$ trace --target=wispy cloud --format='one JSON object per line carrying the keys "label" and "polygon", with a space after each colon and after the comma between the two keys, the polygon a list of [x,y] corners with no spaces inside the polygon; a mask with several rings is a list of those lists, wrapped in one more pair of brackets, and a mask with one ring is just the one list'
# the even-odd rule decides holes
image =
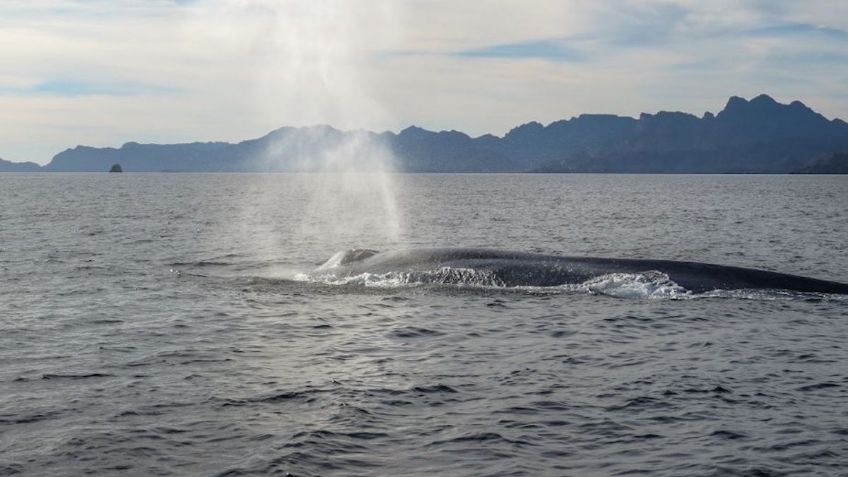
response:
{"label": "wispy cloud", "polygon": [[801,23],[785,23],[781,24],[767,26],[745,31],[742,33],[753,36],[774,37],[808,36],[813,37],[818,37],[829,40],[837,40],[848,41],[848,30]]}
{"label": "wispy cloud", "polygon": [[676,36],[690,35],[694,33],[687,21],[694,11],[689,8],[672,2],[625,2],[618,4],[607,2],[601,2],[594,16],[599,22],[599,26],[587,32],[589,36],[600,42],[617,47],[627,48],[638,47],[648,47],[662,45],[674,40]]}
{"label": "wispy cloud", "polygon": [[110,83],[55,79],[24,86],[0,86],[0,95],[29,96],[45,96],[68,97],[93,96],[127,96],[147,94],[158,94],[177,93],[176,89],[163,86],[139,84],[127,82]]}
{"label": "wispy cloud", "polygon": [[481,48],[465,50],[455,53],[456,56],[474,58],[501,58],[524,59],[541,59],[558,62],[574,62],[588,60],[588,55],[582,50],[569,46],[562,41],[552,40],[531,41],[497,45]]}

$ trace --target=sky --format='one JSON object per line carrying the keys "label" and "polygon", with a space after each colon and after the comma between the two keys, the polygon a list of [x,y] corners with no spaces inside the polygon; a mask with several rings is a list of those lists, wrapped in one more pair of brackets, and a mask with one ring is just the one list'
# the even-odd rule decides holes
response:
{"label": "sky", "polygon": [[500,135],[529,120],[547,123],[585,113],[609,113],[632,116],[664,110],[701,114],[720,111],[731,94],[750,98],[764,92],[785,103],[797,99],[830,118],[848,119],[848,0],[178,0],[3,0],[0,4],[0,159],[46,163],[61,150],[79,145],[120,147],[125,142],[237,141],[258,137],[278,127],[329,124],[343,129],[400,130],[412,124],[435,130],[458,129],[474,136],[489,133]]}

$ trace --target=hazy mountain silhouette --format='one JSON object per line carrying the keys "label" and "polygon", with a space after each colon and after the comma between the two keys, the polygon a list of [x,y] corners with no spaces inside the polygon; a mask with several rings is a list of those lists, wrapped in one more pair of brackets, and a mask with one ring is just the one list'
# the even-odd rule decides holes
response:
{"label": "hazy mountain silhouette", "polygon": [[797,171],[798,173],[813,174],[848,174],[848,153],[841,153],[818,161],[811,165]]}
{"label": "hazy mountain silhouette", "polygon": [[0,172],[33,172],[41,170],[41,166],[35,163],[31,162],[13,162],[0,159]]}
{"label": "hazy mountain silhouette", "polygon": [[[359,139],[381,144],[395,152],[397,170],[419,172],[577,172],[668,173],[788,173],[808,168],[824,157],[848,150],[848,123],[838,119],[829,120],[798,101],[783,105],[764,94],[750,100],[732,96],[722,111],[715,115],[707,113],[702,117],[680,112],[662,112],[642,115],[638,118],[609,115],[587,114],[546,125],[533,122],[516,127],[502,137],[487,135],[473,138],[459,131],[432,132],[413,126],[399,132],[341,131],[328,126],[301,128],[283,127],[259,138],[234,144],[218,142],[167,145],[128,143],[119,148],[94,148],[81,146],[61,152],[41,171],[108,171],[112,164],[120,163],[125,171],[314,171],[317,161],[309,161]],[[0,162],[0,171],[5,169],[11,163]]]}

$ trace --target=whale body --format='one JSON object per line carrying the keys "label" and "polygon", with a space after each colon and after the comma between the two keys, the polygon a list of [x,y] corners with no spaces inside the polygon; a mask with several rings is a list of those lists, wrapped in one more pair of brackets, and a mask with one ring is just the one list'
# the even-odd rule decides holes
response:
{"label": "whale body", "polygon": [[848,284],[761,270],[696,262],[659,260],[559,256],[474,248],[430,248],[380,252],[367,249],[354,249],[338,253],[314,271],[312,275],[329,276],[337,278],[355,277],[364,274],[385,274],[396,273],[419,276],[429,273],[451,274],[461,279],[464,273],[486,278],[486,283],[509,287],[531,286],[536,287],[548,287],[582,283],[613,274],[641,274],[658,272],[690,292],[699,293],[715,290],[784,290],[811,293],[848,294]]}

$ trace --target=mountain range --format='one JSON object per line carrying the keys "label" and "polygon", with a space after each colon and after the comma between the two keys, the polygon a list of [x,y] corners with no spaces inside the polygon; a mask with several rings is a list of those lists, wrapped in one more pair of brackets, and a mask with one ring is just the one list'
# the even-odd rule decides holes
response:
{"label": "mountain range", "polygon": [[433,132],[413,126],[398,132],[343,131],[327,126],[277,129],[262,137],[237,143],[217,142],[199,142],[169,145],[128,143],[119,148],[99,148],[80,146],[60,152],[46,165],[0,161],[0,171],[108,171],[113,164],[121,164],[124,171],[271,172],[323,170],[328,161],[311,160],[341,151],[350,151],[351,145],[377,144],[394,152],[396,170],[410,172],[599,172],[622,173],[755,173],[838,172],[845,169],[846,156],[838,154],[848,151],[848,123],[838,119],[830,120],[798,101],[783,105],[765,94],[749,100],[733,96],[719,114],[705,113],[702,117],[680,112],[643,113],[638,118],[599,114],[586,114],[544,125],[534,121],[514,128],[502,137],[491,135],[473,137],[458,131]]}

